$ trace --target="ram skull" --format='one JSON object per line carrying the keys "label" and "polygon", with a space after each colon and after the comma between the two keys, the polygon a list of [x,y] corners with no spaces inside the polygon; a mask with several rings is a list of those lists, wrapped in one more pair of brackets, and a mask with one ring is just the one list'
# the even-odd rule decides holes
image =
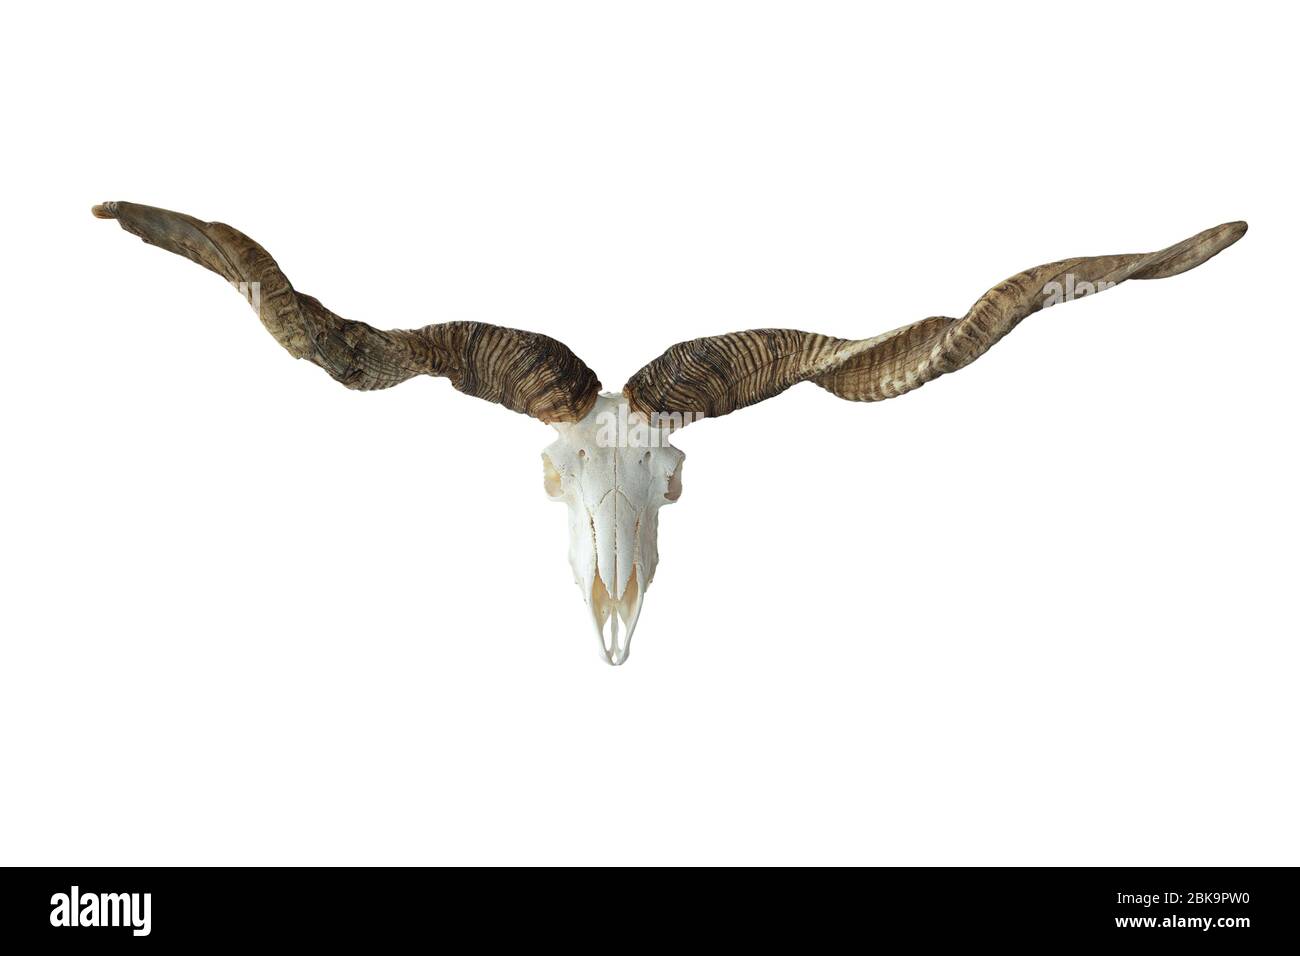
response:
{"label": "ram skull", "polygon": [[371,390],[390,387],[417,375],[447,376],[455,388],[554,425],[559,438],[542,453],[546,494],[568,505],[571,565],[608,663],[623,664],[657,561],[657,510],[680,496],[683,454],[668,442],[671,432],[701,418],[720,416],[774,396],[806,380],[850,401],[877,401],[898,396],[974,361],[1027,316],[1051,305],[1108,289],[1126,280],[1167,278],[1198,266],[1238,240],[1247,230],[1244,221],[1222,224],[1154,253],[1071,258],[1031,268],[989,289],[962,318],[931,317],[868,339],[851,340],[788,329],[761,329],[695,339],[674,345],[631,377],[620,394],[601,393],[596,375],[565,346],[548,336],[477,322],[452,322],[389,332],[335,315],[314,298],[296,291],[264,248],[231,226],[126,201],[94,206],[95,217],[116,220],[127,232],[222,275],[244,294],[275,339],[296,358],[307,358],[350,389]]}

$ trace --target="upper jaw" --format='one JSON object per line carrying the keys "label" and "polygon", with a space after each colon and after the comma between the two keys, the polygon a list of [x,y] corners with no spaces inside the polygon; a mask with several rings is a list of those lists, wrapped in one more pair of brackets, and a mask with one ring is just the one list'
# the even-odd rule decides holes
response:
{"label": "upper jaw", "polygon": [[588,597],[589,608],[604,658],[609,665],[618,666],[625,662],[630,652],[630,645],[641,610],[644,598],[644,589],[639,566],[633,571],[621,596],[617,599],[612,598],[599,574],[594,574]]}

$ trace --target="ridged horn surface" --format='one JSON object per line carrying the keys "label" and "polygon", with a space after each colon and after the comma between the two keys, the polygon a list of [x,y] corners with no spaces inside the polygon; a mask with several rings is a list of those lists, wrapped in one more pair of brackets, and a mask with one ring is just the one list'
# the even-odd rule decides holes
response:
{"label": "ridged horn surface", "polygon": [[256,309],[265,327],[292,356],[309,359],[347,387],[360,390],[386,389],[417,375],[448,377],[456,389],[550,423],[581,421],[594,404],[601,385],[592,371],[567,346],[545,335],[471,321],[441,323],[410,330],[382,330],[334,314],[313,297],[297,292],[269,254],[248,236],[223,223],[201,221],[182,213],[126,202],[108,202],[91,209],[96,218],[116,219],[122,228],[149,243],[192,260],[235,284]]}
{"label": "ridged horn surface", "polygon": [[877,401],[895,397],[973,362],[1029,315],[1049,305],[1101,291],[1126,280],[1167,278],[1198,266],[1238,240],[1247,230],[1245,221],[1216,226],[1155,253],[1072,258],[1034,267],[1007,279],[984,294],[961,319],[934,316],[866,340],[849,340],[789,329],[760,329],[689,340],[675,345],[636,373],[623,389],[633,409],[646,416],[674,416],[686,424],[698,418],[723,415],[774,396],[800,382],[811,381],[842,398],[854,401]]}

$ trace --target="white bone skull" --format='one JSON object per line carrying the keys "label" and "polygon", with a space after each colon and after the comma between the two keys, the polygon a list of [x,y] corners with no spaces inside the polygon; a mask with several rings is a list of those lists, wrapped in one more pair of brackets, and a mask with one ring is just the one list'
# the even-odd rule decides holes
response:
{"label": "white bone skull", "polygon": [[644,418],[630,411],[625,397],[604,392],[582,421],[553,425],[560,437],[543,452],[545,490],[550,499],[567,503],[570,539],[569,558],[575,579],[588,606],[606,661],[616,666],[625,662],[647,588],[653,579],[658,559],[657,546],[658,509],[680,497],[683,453],[668,443],[668,430],[650,427]]}

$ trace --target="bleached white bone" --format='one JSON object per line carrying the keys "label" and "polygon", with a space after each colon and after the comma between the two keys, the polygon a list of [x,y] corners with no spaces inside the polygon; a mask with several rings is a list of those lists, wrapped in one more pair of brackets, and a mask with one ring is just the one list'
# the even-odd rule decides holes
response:
{"label": "bleached white bone", "polygon": [[584,420],[553,425],[560,437],[543,452],[545,489],[550,498],[567,503],[570,538],[569,558],[575,579],[587,603],[606,661],[617,666],[627,659],[646,590],[652,581],[658,560],[657,545],[658,509],[677,500],[681,490],[681,468],[685,455],[669,443],[666,429],[652,428],[643,417],[631,412],[623,395],[602,393]]}

